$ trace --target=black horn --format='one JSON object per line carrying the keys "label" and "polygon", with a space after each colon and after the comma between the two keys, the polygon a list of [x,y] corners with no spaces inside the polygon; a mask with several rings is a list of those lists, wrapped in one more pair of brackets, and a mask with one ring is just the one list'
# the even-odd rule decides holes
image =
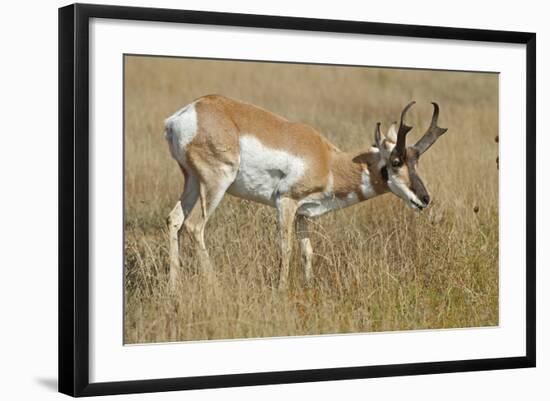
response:
{"label": "black horn", "polygon": [[402,159],[404,158],[406,145],[406,136],[408,132],[413,128],[405,124],[404,120],[406,113],[416,102],[412,101],[404,108],[401,114],[400,124],[398,129],[397,136],[397,142],[395,148],[397,155]]}
{"label": "black horn", "polygon": [[434,144],[440,136],[444,134],[447,130],[447,128],[442,128],[437,125],[439,114],[439,106],[436,102],[432,102],[434,109],[432,118],[431,123],[428,129],[422,137],[414,146],[414,147],[418,152],[419,155],[423,154],[426,150]]}

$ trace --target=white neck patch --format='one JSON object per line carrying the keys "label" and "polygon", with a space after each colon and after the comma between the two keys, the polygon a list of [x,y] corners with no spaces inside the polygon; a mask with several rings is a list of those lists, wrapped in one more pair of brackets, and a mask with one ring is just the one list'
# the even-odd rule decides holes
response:
{"label": "white neck patch", "polygon": [[371,183],[369,171],[365,170],[362,173],[361,178],[361,182],[360,189],[365,199],[368,199],[373,197],[377,195],[376,190],[375,192],[374,188]]}
{"label": "white neck patch", "polygon": [[299,203],[297,214],[309,217],[316,217],[331,211],[347,207],[359,202],[359,199],[356,193],[351,192],[345,197],[341,198],[337,197],[332,194],[328,195],[326,194],[322,198],[314,197],[306,198]]}

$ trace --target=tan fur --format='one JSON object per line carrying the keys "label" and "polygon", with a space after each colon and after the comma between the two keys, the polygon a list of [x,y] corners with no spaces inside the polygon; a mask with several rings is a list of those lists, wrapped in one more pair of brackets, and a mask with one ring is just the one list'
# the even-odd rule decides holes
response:
{"label": "tan fur", "polygon": [[344,197],[351,193],[360,193],[359,187],[364,164],[359,161],[354,161],[353,155],[342,152],[338,153],[333,153],[331,161],[331,169],[333,176],[333,191],[336,197]]}
{"label": "tan fur", "polygon": [[[284,288],[287,284],[292,243],[291,238],[300,201],[314,197],[322,198],[328,192],[343,199],[354,192],[359,200],[365,199],[361,189],[364,172],[368,172],[372,186],[377,194],[387,192],[388,188],[381,176],[379,168],[380,155],[377,150],[371,148],[363,152],[346,153],[339,150],[314,129],[301,123],[294,123],[256,106],[216,95],[209,95],[195,101],[194,106],[197,117],[197,133],[185,148],[185,165],[180,165],[186,180],[186,187],[168,220],[170,240],[170,275],[172,287],[175,286],[179,264],[179,233],[184,226],[191,238],[200,260],[202,271],[210,275],[212,269],[204,239],[204,230],[207,222],[219,202],[235,178],[238,171],[240,157],[239,140],[241,136],[253,135],[266,147],[294,155],[304,161],[305,172],[278,201],[281,242],[281,266],[279,287]],[[300,227],[300,244],[304,263],[306,280],[311,280],[312,275],[311,264],[312,250],[306,223],[301,216],[297,223]]]}
{"label": "tan fur", "polygon": [[[311,193],[323,190],[327,183],[329,171],[330,152],[334,147],[312,128],[302,124],[290,122],[270,112],[255,106],[219,96],[207,96],[199,100],[196,105],[200,125],[197,140],[206,131],[213,146],[217,147],[222,144],[232,151],[238,151],[238,137],[234,136],[233,131],[238,135],[253,135],[259,139],[261,143],[270,148],[282,150],[300,157],[305,161],[308,168],[303,177],[292,189],[291,196],[297,200]],[[217,130],[211,129],[214,124],[225,127]],[[229,120],[233,126],[233,130],[229,128]],[[226,138],[228,133],[232,134],[231,139]],[[216,120],[215,124],[212,119]]]}
{"label": "tan fur", "polygon": [[411,174],[416,174],[416,169],[418,158],[418,156],[412,148],[406,148],[405,159],[403,165],[393,171],[399,176],[399,177],[407,186],[411,187]]}
{"label": "tan fur", "polygon": [[352,159],[356,163],[360,163],[362,170],[367,169],[370,177],[370,182],[376,193],[381,194],[388,192],[388,188],[387,184],[383,178],[381,173],[379,164],[380,160],[380,154],[371,148],[363,152],[361,152]]}
{"label": "tan fur", "polygon": [[409,187],[410,187],[411,183],[410,178],[409,169],[406,163],[400,167],[396,169],[393,169],[394,171],[401,180]]}
{"label": "tan fur", "polygon": [[[294,185],[289,196],[297,200],[316,192],[322,192],[327,188],[330,171],[334,173],[334,191],[336,196],[344,196],[359,189],[362,168],[374,169],[373,165],[368,166],[351,162],[353,155],[342,152],[313,128],[304,124],[291,122],[271,112],[256,106],[217,95],[209,95],[198,99],[195,106],[199,122],[199,132],[195,138],[188,146],[187,154],[195,152],[206,154],[224,159],[230,154],[230,160],[238,151],[238,137],[244,135],[254,135],[267,147],[282,150],[300,157],[306,162],[307,169],[302,179]],[[385,188],[380,184],[380,193],[385,193]],[[374,153],[370,159],[376,158]]]}

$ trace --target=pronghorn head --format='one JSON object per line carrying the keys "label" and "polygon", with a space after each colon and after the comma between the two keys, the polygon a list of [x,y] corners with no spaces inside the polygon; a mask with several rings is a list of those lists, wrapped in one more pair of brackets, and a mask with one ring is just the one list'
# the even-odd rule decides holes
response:
{"label": "pronghorn head", "polygon": [[434,109],[431,123],[428,129],[419,141],[413,146],[406,146],[406,135],[413,128],[405,124],[404,119],[407,112],[415,102],[413,100],[402,110],[399,126],[395,122],[391,125],[387,133],[383,137],[380,131],[380,123],[377,123],[375,131],[375,142],[380,152],[381,158],[381,168],[382,174],[391,192],[406,201],[409,206],[415,210],[420,211],[427,207],[430,201],[429,193],[416,170],[419,157],[448,129],[437,127],[439,111],[438,103],[432,102]]}

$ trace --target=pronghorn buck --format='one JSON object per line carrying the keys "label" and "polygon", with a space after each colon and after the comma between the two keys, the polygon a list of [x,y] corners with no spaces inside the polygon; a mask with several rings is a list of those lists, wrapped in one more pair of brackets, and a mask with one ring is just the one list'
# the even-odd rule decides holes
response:
{"label": "pronghorn buck", "polygon": [[287,284],[293,232],[295,225],[305,271],[306,283],[312,280],[312,249],[308,229],[308,219],[390,192],[403,199],[411,208],[420,211],[428,206],[431,197],[416,170],[418,159],[446,130],[437,126],[439,107],[435,102],[431,124],[420,140],[414,146],[406,146],[406,135],[412,128],[403,122],[407,112],[415,102],[409,103],[402,111],[399,125],[394,122],[384,136],[380,131],[380,123],[376,124],[373,146],[359,151],[343,152],[308,125],[292,122],[256,106],[217,95],[200,97],[165,120],[165,134],[172,156],[178,163],[185,178],[183,193],[168,217],[170,265],[170,283],[175,284],[180,265],[179,240],[183,226],[189,234],[199,257],[201,270],[209,276],[213,271],[204,239],[205,225],[225,193],[271,206],[277,209],[280,229],[281,261],[279,287],[284,288]]}

